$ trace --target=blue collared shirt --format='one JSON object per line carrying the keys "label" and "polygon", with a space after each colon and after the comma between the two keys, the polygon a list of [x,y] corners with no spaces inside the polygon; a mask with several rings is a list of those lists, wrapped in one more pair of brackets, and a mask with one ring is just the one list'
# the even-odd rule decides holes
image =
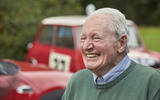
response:
{"label": "blue collared shirt", "polygon": [[130,66],[131,62],[130,58],[129,58],[127,54],[118,65],[113,68],[108,72],[106,74],[99,78],[96,74],[93,73],[94,82],[97,84],[103,84],[113,81],[115,79],[123,72]]}

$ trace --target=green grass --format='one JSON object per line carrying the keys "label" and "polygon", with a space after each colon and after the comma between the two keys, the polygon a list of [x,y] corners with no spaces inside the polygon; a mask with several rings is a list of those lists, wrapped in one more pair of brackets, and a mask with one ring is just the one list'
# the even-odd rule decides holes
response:
{"label": "green grass", "polygon": [[148,49],[160,52],[160,27],[141,27],[143,26],[139,27],[140,34],[142,38],[143,41]]}

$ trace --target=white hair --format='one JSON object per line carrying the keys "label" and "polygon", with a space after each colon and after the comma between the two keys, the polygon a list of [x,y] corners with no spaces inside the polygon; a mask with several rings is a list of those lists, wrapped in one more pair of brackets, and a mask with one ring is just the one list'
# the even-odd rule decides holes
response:
{"label": "white hair", "polygon": [[[125,17],[124,14],[122,14],[119,10],[112,8],[102,8],[100,9],[99,9],[92,13],[88,18],[91,16],[103,14],[108,14],[112,16],[113,20],[111,21],[113,21],[113,25],[110,25],[111,30],[115,33],[115,37],[118,41],[124,33],[125,34],[127,35],[127,38],[129,34],[128,29],[127,22]],[[129,49],[127,44],[126,51],[127,52],[129,52]]]}

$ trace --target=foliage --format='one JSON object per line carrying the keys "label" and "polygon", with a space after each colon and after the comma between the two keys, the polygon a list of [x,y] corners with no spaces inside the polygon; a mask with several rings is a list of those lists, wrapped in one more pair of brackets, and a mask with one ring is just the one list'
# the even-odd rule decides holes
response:
{"label": "foliage", "polygon": [[88,1],[84,0],[81,0],[81,3],[84,8],[88,3],[92,3],[95,4],[97,9],[100,8],[107,7],[111,7],[116,8],[123,12],[126,16],[129,20],[130,19],[134,20],[137,24],[142,25],[160,25],[160,20],[159,22],[160,14],[160,0],[86,0]]}
{"label": "foliage", "polygon": [[80,4],[76,3],[78,2],[74,0],[65,1],[67,0],[60,0],[62,1],[56,0],[40,0],[42,1],[34,0],[1,0],[0,3],[0,42],[1,46],[0,53],[0,58],[7,58],[20,60],[24,60],[26,51],[27,44],[30,42],[32,42],[34,37],[36,33],[41,20],[46,17],[51,16],[63,15],[72,14],[80,14],[81,12],[81,8]]}

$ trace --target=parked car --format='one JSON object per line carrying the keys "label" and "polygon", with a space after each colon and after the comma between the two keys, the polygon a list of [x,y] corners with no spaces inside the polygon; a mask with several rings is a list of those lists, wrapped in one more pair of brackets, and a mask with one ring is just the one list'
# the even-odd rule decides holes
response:
{"label": "parked car", "polygon": [[158,52],[152,51],[147,49],[145,45],[140,36],[139,32],[138,27],[133,21],[129,20],[127,22],[129,30],[129,39],[128,44],[130,48],[130,52],[128,54],[132,60],[133,60],[138,63],[142,64],[146,66],[150,66],[154,68],[160,68],[160,53]]}
{"label": "parked car", "polygon": [[[82,58],[79,47],[80,41],[79,39],[81,34],[82,26],[86,18],[85,16],[59,16],[55,17],[50,17],[43,20],[42,21],[34,41],[33,43],[29,45],[29,47],[27,55],[26,60],[31,62],[34,63],[40,63],[48,65],[51,68],[60,70],[64,71],[75,72],[79,70],[80,69],[84,68],[84,66]],[[132,21],[131,20],[127,20],[127,22],[129,30],[129,38],[128,45],[130,46],[130,50],[129,54],[130,58],[137,62],[142,64],[145,65],[157,68],[160,68],[160,53],[148,50],[145,46],[139,34],[137,25]]]}
{"label": "parked car", "polygon": [[0,100],[61,100],[61,97],[68,82],[72,74],[68,72],[63,72],[51,69],[45,65],[43,64],[36,64],[36,65],[28,63],[29,62],[24,62],[9,60],[8,61],[7,59],[0,62]]}

